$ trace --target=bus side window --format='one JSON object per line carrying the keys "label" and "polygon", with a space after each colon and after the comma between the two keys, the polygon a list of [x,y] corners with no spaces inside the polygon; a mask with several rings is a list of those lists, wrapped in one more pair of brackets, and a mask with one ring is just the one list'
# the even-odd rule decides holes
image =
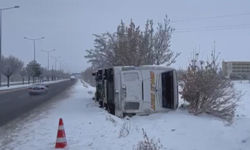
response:
{"label": "bus side window", "polygon": [[139,74],[136,72],[131,72],[127,73],[123,73],[123,74],[125,81],[132,81],[139,80]]}

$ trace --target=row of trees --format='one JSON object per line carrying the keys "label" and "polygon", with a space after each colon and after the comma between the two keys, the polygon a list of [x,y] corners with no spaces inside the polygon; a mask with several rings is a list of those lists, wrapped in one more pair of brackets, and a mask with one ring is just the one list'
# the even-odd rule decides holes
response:
{"label": "row of trees", "polygon": [[30,79],[32,78],[34,83],[36,78],[41,79],[44,77],[45,77],[48,79],[52,79],[56,77],[60,77],[62,78],[70,76],[68,75],[70,74],[66,74],[61,71],[51,70],[41,67],[41,65],[35,61],[34,60],[30,62],[25,66],[24,67],[24,62],[17,58],[17,57],[10,55],[12,56],[4,57],[3,55],[0,64],[0,70],[3,76],[5,76],[7,79],[7,85],[9,88],[10,82],[10,77],[15,74],[18,73],[22,76],[23,83],[24,85],[24,78],[27,77],[28,79],[28,83],[30,83]]}
{"label": "row of trees", "polygon": [[[122,66],[159,65],[164,65],[168,66],[176,62],[176,58],[181,54],[179,52],[175,53],[170,48],[170,40],[174,30],[169,24],[170,20],[166,16],[163,23],[158,23],[157,29],[153,27],[153,20],[147,20],[144,32],[131,20],[129,26],[126,26],[122,20],[115,33],[109,33],[109,32],[98,35],[94,34],[95,38],[94,49],[86,50],[87,54],[85,57],[91,65],[91,66],[82,73],[83,79],[93,85],[94,81],[91,74],[98,69],[116,66]],[[189,64],[188,68],[179,71],[178,76],[181,91],[180,93],[183,99],[188,103],[186,107],[190,113],[197,115],[204,113],[211,114],[224,119],[228,121],[232,121],[237,103],[241,98],[243,94],[235,90],[233,83],[229,80],[223,78],[217,61],[218,56],[213,49],[211,56],[211,59],[206,61],[199,59],[199,53],[195,53]]]}
{"label": "row of trees", "polygon": [[81,75],[83,80],[88,83],[92,86],[95,86],[96,84],[95,79],[92,75],[93,72],[95,72],[95,70],[92,66],[87,68],[81,73]]}

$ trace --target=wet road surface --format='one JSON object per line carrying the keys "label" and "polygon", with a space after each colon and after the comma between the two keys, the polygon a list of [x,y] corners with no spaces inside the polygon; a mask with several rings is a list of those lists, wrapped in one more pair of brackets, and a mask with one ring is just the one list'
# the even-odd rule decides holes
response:
{"label": "wet road surface", "polygon": [[17,118],[21,115],[37,107],[43,103],[50,100],[52,98],[66,90],[69,87],[76,83],[69,80],[66,81],[59,82],[57,83],[49,84],[49,93],[44,95],[30,96],[28,93],[27,88],[17,89],[9,91],[4,91],[0,92],[0,127]]}

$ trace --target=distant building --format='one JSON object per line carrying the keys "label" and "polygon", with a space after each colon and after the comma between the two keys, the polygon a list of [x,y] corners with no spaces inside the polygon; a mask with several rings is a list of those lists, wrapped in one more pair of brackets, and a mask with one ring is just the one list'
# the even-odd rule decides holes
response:
{"label": "distant building", "polygon": [[222,73],[224,77],[230,77],[230,75],[233,76],[249,76],[250,74],[250,61],[226,61],[228,62],[223,61],[222,64]]}

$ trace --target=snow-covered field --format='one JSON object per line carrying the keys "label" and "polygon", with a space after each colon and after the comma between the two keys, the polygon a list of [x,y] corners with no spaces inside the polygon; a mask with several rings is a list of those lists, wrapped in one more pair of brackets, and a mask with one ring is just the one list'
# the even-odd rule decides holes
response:
{"label": "snow-covered field", "polygon": [[[9,87],[5,86],[4,87],[0,87],[0,91],[3,90],[8,90],[20,88],[27,87],[33,84],[32,82],[31,84],[17,85],[13,85]],[[70,80],[68,79],[62,79],[64,80],[60,80],[52,81],[43,82],[41,83],[47,84],[51,84],[61,82],[66,80]]]}
{"label": "snow-covered field", "polygon": [[[121,119],[111,115],[102,109],[98,108],[96,103],[90,98],[93,97],[86,92],[95,89],[89,86],[85,88],[80,81],[75,86],[71,88],[69,97],[63,99],[53,104],[50,109],[38,114],[26,123],[20,125],[11,131],[8,136],[0,134],[0,149],[9,150],[50,150],[54,149],[58,125],[59,118],[63,118],[68,145],[66,149],[73,150],[132,150],[134,145],[139,141],[143,140],[141,129],[145,129],[149,137],[156,140],[160,139],[163,149],[168,150],[250,150],[250,89],[250,83],[237,83],[237,88],[247,91],[237,111],[238,117],[236,117],[233,124],[228,127],[225,122],[207,115],[200,116],[194,116],[182,110],[179,110],[167,113],[155,114],[147,116],[136,116],[129,119]],[[6,146],[1,146],[1,144]]]}

